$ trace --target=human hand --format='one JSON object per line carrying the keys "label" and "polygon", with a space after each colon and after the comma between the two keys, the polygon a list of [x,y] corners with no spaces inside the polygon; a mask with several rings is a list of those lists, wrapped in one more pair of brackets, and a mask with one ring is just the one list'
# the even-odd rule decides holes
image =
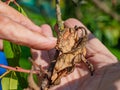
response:
{"label": "human hand", "polygon": [[[86,31],[88,31],[88,35],[89,39],[86,45],[87,50],[87,54],[86,56],[87,60],[88,60],[94,65],[95,71],[94,75],[92,76],[91,76],[86,67],[83,63],[76,67],[74,71],[74,72],[67,76],[62,78],[61,83],[61,84],[56,86],[50,89],[53,90],[115,90],[115,88],[120,88],[118,84],[117,80],[119,80],[120,73],[116,72],[119,71],[120,67],[118,61],[114,55],[112,54],[111,53],[100,41],[91,34],[89,30]],[[46,51],[30,50],[32,51],[33,59],[36,60],[36,63],[40,64],[44,67],[47,67],[54,54],[54,50],[50,51]],[[65,21],[65,25],[69,27],[74,28],[75,25],[79,26],[83,26],[85,27],[82,23],[75,19],[67,19],[69,20]],[[118,64],[116,64],[117,62]],[[51,34],[50,35],[51,37]],[[105,85],[106,84],[108,85]]]}
{"label": "human hand", "polygon": [[[56,39],[52,37],[46,37],[45,34],[49,33],[49,32],[51,29],[49,25],[45,24],[40,27],[34,24],[26,17],[21,14],[17,11],[11,7],[7,5],[1,1],[0,2],[0,39],[8,40],[8,41],[22,45],[24,45],[32,48],[39,49],[50,49],[54,47],[56,43]],[[2,41],[0,41],[0,49],[3,49]],[[42,32],[45,31],[45,33]]]}

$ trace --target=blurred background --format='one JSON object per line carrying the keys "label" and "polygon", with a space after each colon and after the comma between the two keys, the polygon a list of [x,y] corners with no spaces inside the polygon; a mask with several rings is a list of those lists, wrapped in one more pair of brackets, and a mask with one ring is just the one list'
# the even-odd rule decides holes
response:
{"label": "blurred background", "polygon": [[[75,18],[76,18],[83,22],[94,35],[105,44],[112,53],[119,59],[120,59],[120,0],[68,0],[61,0],[61,6],[62,16],[63,20],[65,20],[72,17]],[[30,19],[35,23],[38,25],[40,25],[44,23],[48,23],[49,24],[53,27],[56,22],[55,2],[55,0],[18,0],[18,2],[22,7],[25,11]]]}

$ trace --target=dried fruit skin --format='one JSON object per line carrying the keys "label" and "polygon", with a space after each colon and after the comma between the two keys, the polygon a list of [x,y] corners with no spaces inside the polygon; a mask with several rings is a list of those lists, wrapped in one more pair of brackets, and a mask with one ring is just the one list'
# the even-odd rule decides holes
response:
{"label": "dried fruit skin", "polygon": [[61,78],[65,76],[66,76],[74,71],[75,65],[80,63],[81,62],[85,63],[85,64],[91,73],[92,76],[94,69],[92,64],[85,58],[86,54],[86,50],[85,45],[87,41],[87,33],[86,29],[82,27],[69,28],[65,27],[67,28],[64,28],[64,30],[59,32],[58,39],[56,47],[56,52],[54,60],[52,60],[50,66],[49,66],[47,75],[44,77],[42,82],[44,82],[41,85],[41,89],[44,90],[45,90],[51,87],[52,86],[60,84]]}
{"label": "dried fruit skin", "polygon": [[76,35],[74,34],[76,34],[73,29],[69,28],[71,29],[67,28],[64,28],[66,29],[61,33],[60,33],[58,41],[56,48],[63,53],[67,53],[67,52],[71,51],[71,50],[74,45],[76,41]]}
{"label": "dried fruit skin", "polygon": [[[51,78],[51,84],[55,85],[60,83],[61,78],[64,76],[65,76],[70,73],[73,72],[76,63],[80,63],[82,61],[86,64],[91,73],[94,71],[93,65],[85,59],[86,51],[85,45],[87,41],[87,34],[86,30],[82,27],[76,27],[74,28],[65,28],[63,32],[61,32],[58,38],[58,42],[56,47],[60,52],[60,53],[56,61],[56,64],[55,64]],[[81,34],[78,32],[82,32],[82,33],[81,37],[79,34]]]}

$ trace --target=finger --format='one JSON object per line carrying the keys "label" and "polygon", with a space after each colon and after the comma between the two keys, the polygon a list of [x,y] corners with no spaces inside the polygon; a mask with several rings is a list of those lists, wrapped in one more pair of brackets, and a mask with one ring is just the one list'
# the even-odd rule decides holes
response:
{"label": "finger", "polygon": [[32,31],[27,28],[22,26],[23,25],[20,25],[17,23],[11,20],[10,19],[3,16],[0,16],[0,22],[1,20],[0,25],[0,37],[1,39],[5,39],[10,41],[14,43],[21,44],[19,45],[24,45],[32,48],[39,49],[49,49],[53,48],[56,44],[56,39],[52,37],[47,37],[39,33]]}
{"label": "finger", "polygon": [[48,37],[52,37],[53,36],[51,27],[49,25],[45,24],[43,25],[41,25],[41,29],[43,34]]}
{"label": "finger", "polygon": [[[35,62],[37,65],[41,65],[44,69],[46,69],[50,60],[49,57],[48,53],[46,52],[48,51],[41,50],[31,49],[32,58]],[[37,67],[36,66],[36,68],[37,68]]]}
{"label": "finger", "polygon": [[8,17],[14,21],[18,23],[23,25],[31,30],[35,30],[40,32],[41,30],[39,29],[41,28],[31,22],[31,20],[26,17],[13,8],[9,6],[1,1],[0,2],[0,14],[4,15]]}
{"label": "finger", "polygon": [[[45,68],[47,67],[49,62],[51,62],[49,61],[53,59],[54,52],[53,50],[46,51],[42,50],[38,50],[34,49],[31,48],[31,52],[33,60],[35,60],[35,62],[39,65],[40,65]],[[50,26],[46,24],[45,24],[41,26],[42,34],[43,34],[47,37],[52,37],[53,36],[52,31]],[[51,58],[52,58],[52,59],[51,59]]]}
{"label": "finger", "polygon": [[64,24],[66,25],[64,26],[67,26],[71,28],[74,28],[76,25],[79,26],[85,27],[88,33],[88,37],[89,41],[88,41],[86,46],[87,50],[87,57],[91,57],[92,56],[93,58],[93,54],[94,56],[97,52],[97,54],[100,53],[107,56],[112,59],[116,61],[116,57],[112,54],[111,53],[98,39],[94,37],[88,29],[79,21],[75,19],[71,18],[71,19],[66,20]]}
{"label": "finger", "polygon": [[47,68],[49,65],[52,59],[53,60],[54,59],[55,51],[55,49],[47,50],[39,50],[33,49],[31,48],[32,59],[39,65],[41,65],[44,69],[48,69]]}

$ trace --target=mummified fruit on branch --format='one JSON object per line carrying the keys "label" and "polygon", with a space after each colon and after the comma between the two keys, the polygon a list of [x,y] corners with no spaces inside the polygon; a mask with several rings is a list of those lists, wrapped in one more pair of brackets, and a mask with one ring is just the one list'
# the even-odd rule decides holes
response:
{"label": "mummified fruit on branch", "polygon": [[[80,63],[81,61],[85,63],[90,71],[92,75],[94,70],[94,69],[92,64],[88,61],[87,60],[85,57],[86,53],[86,50],[85,45],[87,41],[87,32],[85,28],[81,27],[77,27],[73,28],[65,28],[64,31],[60,32],[60,36],[59,34],[58,39],[57,45],[56,47],[59,52],[60,50],[59,56],[58,56],[54,67],[53,70],[51,78],[51,84],[55,85],[60,83],[61,78],[64,76],[65,76],[70,73],[73,72],[74,68],[75,68],[75,64]],[[81,36],[80,34],[81,32]]]}
{"label": "mummified fruit on branch", "polygon": [[60,84],[61,78],[65,76],[66,76],[74,71],[75,65],[81,63],[79,62],[83,62],[86,65],[89,70],[91,74],[92,75],[93,75],[94,69],[92,64],[85,58],[86,54],[86,49],[85,45],[87,41],[87,32],[85,28],[83,27],[79,27],[75,26],[74,28],[64,28],[64,30],[59,32],[56,48],[56,52],[55,57],[52,61],[51,59],[51,63],[48,69],[47,74],[45,74],[44,78],[43,76],[42,82],[40,87],[42,90],[46,90],[52,86]]}

